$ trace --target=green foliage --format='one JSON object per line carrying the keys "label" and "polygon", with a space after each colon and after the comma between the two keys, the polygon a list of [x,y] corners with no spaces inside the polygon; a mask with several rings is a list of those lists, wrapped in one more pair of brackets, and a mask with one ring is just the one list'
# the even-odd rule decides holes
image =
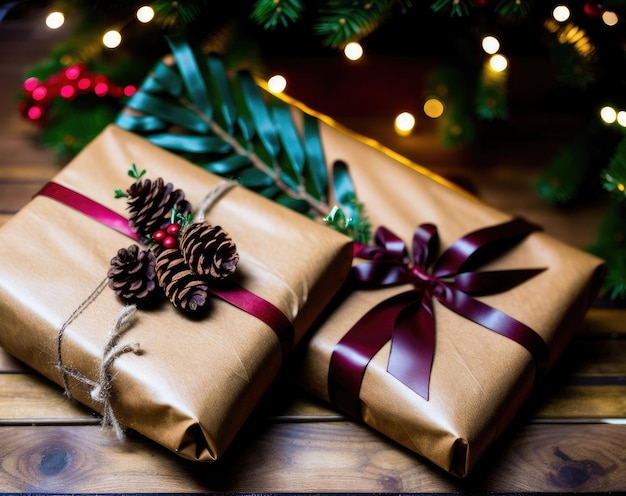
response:
{"label": "green foliage", "polygon": [[39,139],[44,146],[54,150],[57,154],[62,156],[73,157],[98,135],[104,128],[114,120],[117,113],[122,107],[107,98],[103,99],[95,97],[83,96],[80,103],[78,98],[74,101],[68,101],[61,98],[54,101],[48,110],[50,120],[54,121],[55,125],[43,126]]}
{"label": "green foliage", "polygon": [[286,27],[294,24],[301,19],[304,10],[304,6],[302,2],[298,0],[257,0],[254,5],[251,15],[251,19],[264,28],[269,30],[274,29],[279,26]]}
{"label": "green foliage", "polygon": [[152,5],[160,24],[167,29],[175,29],[192,23],[198,19],[204,11],[214,3],[209,0],[182,0],[178,1],[164,0],[157,0]]}
{"label": "green foliage", "polygon": [[521,21],[527,19],[532,9],[532,0],[500,0],[500,2],[496,5],[495,10],[498,14],[508,19]]}
{"label": "green foliage", "polygon": [[465,145],[473,141],[476,134],[475,113],[471,98],[475,88],[475,83],[470,75],[458,67],[444,64],[439,66],[430,73],[425,86],[425,97],[435,97],[444,104],[444,112],[436,121],[438,138],[444,147],[449,148]]}
{"label": "green foliage", "polygon": [[[331,212],[328,171],[320,139],[317,119],[303,112],[298,126],[289,105],[271,94],[263,92],[248,71],[241,71],[229,76],[219,56],[201,56],[184,41],[172,38],[170,43],[177,65],[168,65],[162,61],[155,66],[137,92],[128,100],[128,111],[122,112],[115,121],[119,126],[140,134],[157,145],[175,152],[211,172],[237,181],[243,186],[307,216],[321,218]],[[363,217],[363,209],[356,198],[346,165],[342,163],[333,166],[333,185],[338,205],[350,220],[350,233],[364,240],[368,235],[360,231],[370,226]]]}
{"label": "green foliage", "polygon": [[553,159],[547,165],[535,182],[535,188],[539,195],[552,204],[559,205],[566,205],[575,199],[587,174],[590,159],[589,144],[584,137],[579,136],[568,144],[564,145]]}
{"label": "green foliage", "polygon": [[595,72],[593,64],[588,58],[584,56],[571,44],[555,42],[549,45],[550,53],[550,61],[554,71],[556,79],[560,82],[572,87],[584,90],[595,80]]}
{"label": "green foliage", "polygon": [[323,37],[323,44],[334,48],[343,46],[349,42],[360,40],[373,32],[383,23],[391,18],[397,6],[403,13],[412,6],[409,0],[386,0],[374,2],[367,0],[329,0],[319,9],[319,16],[314,23],[314,34],[318,35]]}
{"label": "green foliage", "polygon": [[467,16],[473,6],[473,0],[435,0],[431,5],[431,9],[435,12],[448,12],[450,16]]}
{"label": "green foliage", "polygon": [[620,141],[617,146],[614,154],[611,158],[607,167],[602,171],[601,176],[602,186],[614,196],[617,200],[621,201],[626,198],[626,135]]}
{"label": "green foliage", "polygon": [[480,77],[475,99],[476,113],[480,118],[487,120],[505,119],[509,117],[507,102],[507,75],[506,71],[500,72],[495,72],[488,67],[484,67]]}
{"label": "green foliage", "polygon": [[603,290],[610,299],[618,300],[626,298],[626,204],[622,202],[613,202],[607,209],[599,230],[595,244],[588,248],[589,252],[594,254],[605,260],[607,264],[607,273],[604,281]]}
{"label": "green foliage", "polygon": [[336,230],[363,244],[367,244],[371,236],[371,226],[363,212],[364,208],[363,204],[358,202],[353,195],[351,204],[356,214],[355,216],[347,216],[345,212],[338,206],[334,206],[330,213],[322,220]]}

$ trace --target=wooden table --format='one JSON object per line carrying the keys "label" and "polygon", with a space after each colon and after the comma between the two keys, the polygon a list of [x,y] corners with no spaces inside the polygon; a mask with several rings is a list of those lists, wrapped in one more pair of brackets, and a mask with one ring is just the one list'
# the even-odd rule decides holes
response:
{"label": "wooden table", "polygon": [[[626,310],[593,308],[556,369],[467,480],[458,480],[364,426],[347,419],[307,396],[285,378],[277,383],[224,458],[216,464],[198,464],[183,460],[136,434],[121,444],[99,426],[99,417],[66,399],[59,388],[0,350],[0,490],[10,492],[92,493],[121,492],[313,492],[421,493],[462,492],[605,492],[626,490]],[[581,248],[593,239],[602,205],[559,211],[546,206],[532,191],[534,147],[521,143],[504,161],[501,147],[478,167],[470,167],[462,155],[437,149],[433,144],[400,140],[390,134],[377,116],[353,118],[345,115],[344,123],[379,140],[415,160],[451,177],[462,175],[473,183],[482,199],[503,210],[518,213],[545,226],[547,232]],[[14,97],[22,80],[24,68],[45,54],[54,35],[32,27],[32,18],[0,23],[0,226],[64,165],[36,143],[37,130],[18,115]]]}

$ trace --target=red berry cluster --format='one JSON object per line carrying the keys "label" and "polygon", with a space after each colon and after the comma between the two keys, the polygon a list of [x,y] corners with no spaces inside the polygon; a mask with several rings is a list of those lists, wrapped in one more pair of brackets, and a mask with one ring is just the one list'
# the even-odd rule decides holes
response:
{"label": "red berry cluster", "polygon": [[151,239],[156,243],[161,245],[165,248],[169,248],[174,249],[178,247],[178,236],[180,232],[181,225],[178,223],[171,223],[164,229],[160,229],[156,231],[152,234]]}

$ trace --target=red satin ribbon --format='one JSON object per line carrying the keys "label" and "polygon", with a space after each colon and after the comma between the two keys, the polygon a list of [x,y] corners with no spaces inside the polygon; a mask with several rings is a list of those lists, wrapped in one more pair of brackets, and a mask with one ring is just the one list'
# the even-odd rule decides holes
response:
{"label": "red satin ribbon", "polygon": [[479,301],[473,297],[504,292],[530,279],[545,269],[523,269],[477,272],[476,268],[493,259],[540,228],[521,219],[515,219],[509,222],[475,231],[459,239],[437,258],[440,243],[436,226],[429,224],[421,225],[414,231],[412,261],[403,241],[384,227],[379,228],[375,236],[375,246],[358,246],[355,255],[367,261],[353,267],[353,275],[358,287],[373,289],[411,283],[413,288],[385,300],[370,310],[349,330],[335,347],[331,357],[328,382],[330,398],[337,407],[355,417],[360,418],[359,392],[366,367],[375,354],[391,339],[391,348],[387,370],[391,375],[428,401],[431,370],[435,351],[435,321],[433,309],[433,299],[460,315],[518,343],[530,352],[536,364],[536,377],[542,376],[547,365],[548,349],[544,340],[532,329],[502,312]]}
{"label": "red satin ribbon", "polygon": [[[272,328],[279,338],[284,352],[289,351],[293,345],[294,335],[294,329],[292,324],[282,311],[270,302],[247,290],[232,283],[226,283],[209,289],[213,295],[254,316]],[[36,194],[49,197],[78,211],[136,240],[140,239],[138,235],[130,230],[127,219],[119,214],[73,190],[54,182],[49,182]]]}

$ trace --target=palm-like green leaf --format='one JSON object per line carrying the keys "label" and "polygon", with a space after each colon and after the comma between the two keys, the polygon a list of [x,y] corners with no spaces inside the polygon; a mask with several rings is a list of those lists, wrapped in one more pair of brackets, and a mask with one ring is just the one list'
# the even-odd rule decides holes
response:
{"label": "palm-like green leaf", "polygon": [[[199,55],[185,41],[169,38],[175,64],[167,58],[157,64],[115,121],[119,126],[142,135],[150,141],[182,156],[215,174],[237,180],[240,184],[290,208],[314,218],[326,218],[331,211],[328,170],[319,133],[319,120],[302,112],[302,126],[296,126],[291,107],[282,100],[262,90],[249,73],[241,71],[232,76],[228,75],[219,57]],[[354,222],[349,226],[352,231],[356,225],[370,228],[359,205],[346,165],[336,165],[335,189],[338,206]],[[357,233],[359,239],[366,239],[369,233]],[[328,223],[339,231],[341,226]]]}

